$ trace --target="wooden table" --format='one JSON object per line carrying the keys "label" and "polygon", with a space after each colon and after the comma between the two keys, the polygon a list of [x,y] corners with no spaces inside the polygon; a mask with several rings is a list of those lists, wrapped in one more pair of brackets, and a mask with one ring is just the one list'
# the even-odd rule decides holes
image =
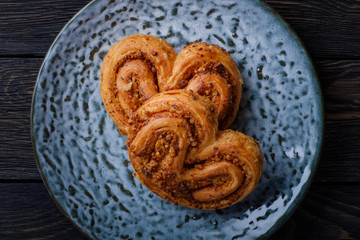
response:
{"label": "wooden table", "polygon": [[[308,49],[313,60],[320,79],[325,102],[326,125],[322,155],[314,181],[304,200],[294,214],[287,222],[271,239],[360,239],[360,0],[268,0],[267,2],[279,12],[296,31]],[[79,10],[88,3],[88,0],[0,0],[0,7],[0,173],[0,239],[85,239],[82,235],[62,214],[50,198],[38,172],[33,153],[30,132],[30,113],[31,99],[38,71],[46,53],[57,34],[68,20]]]}

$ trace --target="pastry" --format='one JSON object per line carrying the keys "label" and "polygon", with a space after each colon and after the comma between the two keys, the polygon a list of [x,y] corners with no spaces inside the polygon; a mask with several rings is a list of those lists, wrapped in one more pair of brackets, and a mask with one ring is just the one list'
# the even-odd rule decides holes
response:
{"label": "pastry", "polygon": [[122,134],[127,134],[130,125],[128,121],[130,117],[145,101],[164,89],[164,83],[170,76],[176,54],[172,46],[160,38],[154,36],[138,34],[125,38],[113,46],[106,55],[101,68],[101,97],[108,113]]}
{"label": "pastry", "polygon": [[231,130],[218,131],[228,127],[234,119],[240,103],[242,79],[236,64],[225,50],[215,45],[204,43],[193,43],[187,46],[176,56],[173,48],[163,40],[154,36],[142,35],[133,35],[122,40],[111,48],[105,58],[101,70],[101,95],[107,111],[122,134],[128,135],[127,144],[130,161],[140,182],[164,199],[181,206],[200,209],[216,209],[228,207],[242,200],[255,188],[259,181],[263,165],[262,153],[258,143],[254,139],[239,132]]}
{"label": "pastry", "polygon": [[143,104],[136,112],[133,117],[133,124],[128,136],[127,144],[130,159],[136,173],[135,175],[144,185],[164,199],[176,204],[192,208],[205,209],[216,209],[230,206],[240,201],[254,189],[260,179],[263,163],[260,147],[254,139],[241,133],[232,130],[218,131],[218,114],[210,100],[186,89],[163,92],[154,96]]}

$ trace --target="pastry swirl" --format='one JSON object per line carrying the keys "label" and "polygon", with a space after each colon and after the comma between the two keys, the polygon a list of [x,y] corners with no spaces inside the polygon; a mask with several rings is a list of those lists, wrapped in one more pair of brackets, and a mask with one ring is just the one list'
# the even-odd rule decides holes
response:
{"label": "pastry swirl", "polygon": [[175,60],[171,76],[166,83],[166,90],[186,88],[210,99],[219,111],[219,128],[224,129],[228,128],[236,116],[241,98],[241,86],[243,82],[241,75],[235,63],[229,54],[223,49],[215,45],[202,42],[195,42],[185,47],[180,51]]}
{"label": "pastry swirl", "polygon": [[135,35],[122,40],[111,48],[105,58],[101,70],[101,97],[108,113],[122,134],[128,135],[127,144],[130,161],[140,182],[164,199],[176,204],[192,208],[205,209],[216,209],[228,207],[242,200],[256,187],[262,172],[263,160],[259,144],[250,137],[232,130],[218,131],[228,127],[234,119],[241,99],[241,86],[243,82],[238,68],[227,52],[218,46],[205,43],[193,43],[187,46],[176,56],[174,49],[162,39],[147,35]]}
{"label": "pastry swirl", "polygon": [[158,94],[147,101],[137,110],[132,119],[134,124],[129,132],[127,143],[130,159],[136,173],[136,177],[146,186],[161,197],[173,203],[192,208],[205,209],[215,209],[227,207],[240,201],[254,189],[260,179],[263,162],[261,151],[257,142],[250,137],[232,130],[218,131],[218,113],[212,104],[208,99],[186,89],[169,91]]}
{"label": "pastry swirl", "polygon": [[170,76],[176,54],[172,46],[160,38],[154,36],[138,34],[125,38],[110,48],[104,60],[101,70],[101,95],[107,111],[119,130],[123,134],[127,134],[130,124],[128,121],[131,116],[145,101],[164,89],[165,82]]}

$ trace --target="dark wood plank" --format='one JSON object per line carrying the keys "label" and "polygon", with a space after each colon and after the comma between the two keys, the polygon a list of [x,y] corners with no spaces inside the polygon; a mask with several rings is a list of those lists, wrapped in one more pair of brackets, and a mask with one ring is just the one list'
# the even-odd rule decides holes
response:
{"label": "dark wood plank", "polygon": [[[314,182],[360,182],[360,163],[359,159],[360,153],[360,112],[360,97],[358,93],[360,89],[360,61],[318,61],[316,64],[325,98],[326,121],[324,149],[318,170]],[[42,59],[24,59],[10,58],[8,59],[0,59],[0,77],[1,81],[0,96],[0,179],[28,179],[41,180],[36,166],[31,145],[29,116],[31,103],[31,97],[36,78]]]}
{"label": "dark wood plank", "polygon": [[322,155],[320,161],[314,180],[316,182],[355,182],[360,183],[360,166],[359,162],[360,158],[360,120],[337,120],[335,121],[326,121],[325,132]]}
{"label": "dark wood plank", "polygon": [[[269,239],[302,239],[306,240],[329,239],[356,239],[360,234],[360,230],[358,227],[360,223],[360,209],[357,203],[360,201],[360,188],[353,186],[315,186],[311,187],[303,202],[294,214],[279,231]],[[0,239],[85,239],[81,234],[67,219],[54,204],[42,183],[2,183],[0,186],[0,224]]]}
{"label": "dark wood plank", "polygon": [[360,89],[360,61],[323,61],[315,62],[324,96],[326,120],[324,141],[321,161],[316,176],[315,181],[343,182],[360,182],[360,160],[360,111],[360,97],[359,93]]}
{"label": "dark wood plank", "polygon": [[264,0],[271,6],[285,19],[298,34],[311,54],[312,58],[316,59],[321,58],[334,58],[338,59],[351,58],[360,58],[360,0],[345,0],[341,1],[327,0],[289,0],[285,1],[281,0]]}
{"label": "dark wood plank", "polygon": [[1,0],[0,5],[0,55],[19,55],[44,56],[57,35],[67,22],[83,7],[91,1],[88,0],[79,0],[75,1],[71,0],[56,0],[52,1],[44,0]]}
{"label": "dark wood plank", "polygon": [[32,144],[30,134],[30,113],[33,89],[35,85],[37,75],[43,59],[23,59],[19,58],[9,59],[0,59],[0,179],[36,179],[40,180],[40,176],[37,169],[33,153]]}
{"label": "dark wood plank", "polygon": [[[360,2],[348,0],[341,1],[321,0],[292,0],[288,1],[278,0],[266,0],[295,30],[308,48],[313,58],[334,58],[338,59],[345,58],[360,58]],[[90,1],[86,0],[77,1],[67,0],[57,0],[53,1],[41,0],[2,0],[0,4],[0,55],[21,55],[44,56],[48,49],[51,43],[68,20],[78,11]]]}
{"label": "dark wood plank", "polygon": [[29,183],[25,184],[19,183],[0,183],[0,239],[6,240],[19,239],[75,239],[86,239],[70,222],[60,211],[50,197],[45,187],[42,183]]}
{"label": "dark wood plank", "polygon": [[360,120],[360,114],[359,110],[360,104],[360,97],[359,93],[360,87],[360,80],[359,76],[360,72],[360,61],[346,60],[348,61],[333,61],[329,60],[327,61],[317,61],[315,66],[318,70],[318,74],[324,94],[326,112],[328,121],[335,121],[339,119],[348,120]]}

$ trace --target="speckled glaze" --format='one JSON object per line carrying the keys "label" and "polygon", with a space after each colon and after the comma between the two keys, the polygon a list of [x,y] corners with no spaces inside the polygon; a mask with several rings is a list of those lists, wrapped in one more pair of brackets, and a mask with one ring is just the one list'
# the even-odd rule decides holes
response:
{"label": "speckled glaze", "polygon": [[[309,185],[317,164],[322,139],[323,119],[321,94],[314,69],[300,41],[278,15],[264,3],[257,0],[195,1],[191,0],[173,1],[99,1],[91,2],[66,25],[50,49],[39,73],[33,98],[32,113],[32,136],[37,163],[44,181],[53,199],[77,227],[92,239],[252,239],[268,237],[285,221],[299,203]],[[125,141],[105,111],[100,95],[100,69],[103,58],[110,47],[123,38],[137,33],[150,34],[165,38],[178,52],[190,41],[203,41],[219,45],[228,51],[238,65],[245,81],[240,109],[232,128],[242,131],[258,140],[262,147],[265,163],[262,177],[258,186],[244,201],[229,208],[215,211],[195,210],[173,205],[150,192],[133,177],[133,170],[129,162]]]}

